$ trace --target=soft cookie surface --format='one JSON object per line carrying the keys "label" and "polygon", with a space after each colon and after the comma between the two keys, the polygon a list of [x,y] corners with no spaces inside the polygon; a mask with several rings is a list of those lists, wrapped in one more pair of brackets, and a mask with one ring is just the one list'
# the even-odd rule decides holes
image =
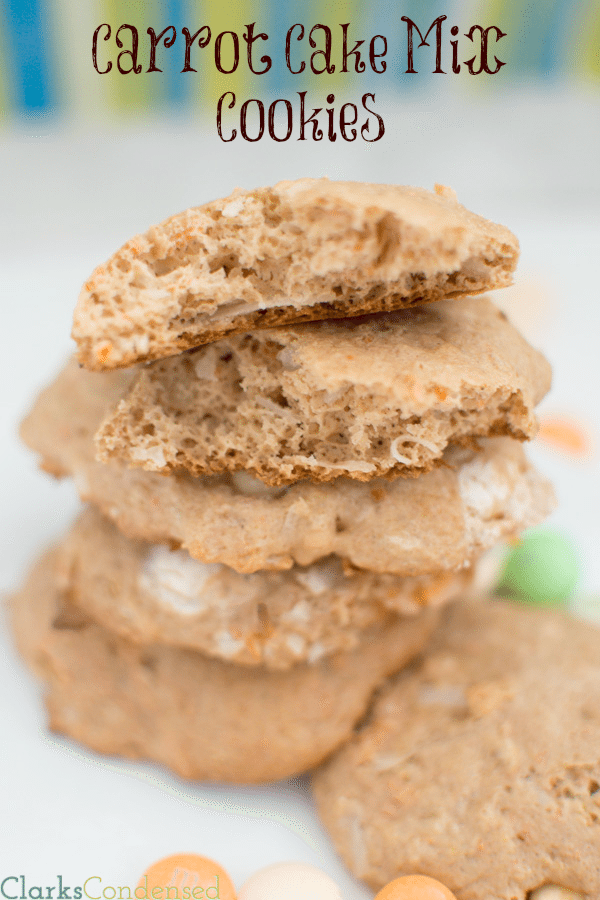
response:
{"label": "soft cookie surface", "polygon": [[353,569],[345,570],[339,558],[332,556],[306,567],[295,566],[286,571],[266,571],[243,575],[222,564],[205,564],[193,559],[185,551],[128,539],[91,507],[78,520],[59,549],[59,580],[73,602],[101,624],[135,643],[159,642],[201,651],[211,657],[251,666],[261,665],[274,669],[285,669],[302,662],[314,663],[336,652],[351,650],[359,645],[367,628],[387,623],[397,615],[418,616],[425,606],[439,606],[468,588],[470,572],[407,579]]}
{"label": "soft cookie surface", "polygon": [[286,672],[272,672],[212,660],[197,652],[156,644],[133,644],[98,624],[71,604],[56,583],[55,559],[49,554],[35,567],[23,589],[12,601],[12,616],[18,647],[30,665],[47,683],[47,703],[51,727],[100,752],[160,762],[186,778],[253,783],[298,775],[315,765],[347,738],[355,722],[364,714],[373,690],[385,677],[403,666],[423,648],[438,615],[432,610],[370,630],[354,652],[339,654],[314,665],[299,665]]}
{"label": "soft cookie surface", "polygon": [[192,352],[163,360],[139,370],[127,395],[101,425],[96,441],[101,459],[121,458],[131,465],[162,472],[185,469],[196,475],[244,470],[273,485],[288,484],[304,478],[326,482],[342,475],[365,481],[377,476],[419,474],[439,461],[449,443],[504,433],[521,440],[532,437],[537,427],[533,409],[550,387],[550,368],[543,356],[528,344],[486,297],[466,297],[381,315],[291,326],[232,336]]}
{"label": "soft cookie surface", "polygon": [[301,320],[343,317],[391,309],[466,293],[476,293],[511,283],[519,246],[512,232],[464,209],[449,189],[439,188],[436,193],[412,187],[303,179],[253,191],[235,191],[230,197],[184,211],[127,242],[107,263],[97,268],[83,288],[75,311],[73,333],[82,363],[91,370],[114,368],[172,355],[232,333]]}
{"label": "soft cookie surface", "polygon": [[440,880],[462,900],[527,900],[543,885],[563,886],[590,900],[600,895],[600,630],[558,614],[494,601],[456,604],[446,610],[422,663],[393,681],[380,696],[365,726],[315,777],[314,788],[319,810],[338,848],[354,873],[377,887],[400,875],[422,872]]}
{"label": "soft cookie surface", "polygon": [[165,475],[128,468],[117,460],[105,465],[94,458],[93,436],[103,418],[120,401],[133,373],[88,373],[72,361],[38,400],[22,427],[24,442],[41,454],[43,468],[58,475],[72,475],[82,498],[93,502],[129,536],[187,549],[191,556],[207,563],[223,563],[240,572],[289,568],[296,563],[304,567],[333,553],[358,568],[410,577],[457,570],[498,541],[542,520],[554,506],[552,487],[526,460],[520,443],[507,438],[483,439],[480,450],[453,448],[445,456],[443,465],[415,479],[374,479],[369,484],[346,478],[320,484],[304,481],[282,488],[269,487],[241,472],[220,476],[191,477],[186,474]]}

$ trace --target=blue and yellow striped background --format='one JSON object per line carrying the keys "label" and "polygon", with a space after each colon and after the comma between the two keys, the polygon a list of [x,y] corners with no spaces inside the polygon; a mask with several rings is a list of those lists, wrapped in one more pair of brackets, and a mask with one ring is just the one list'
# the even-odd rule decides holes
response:
{"label": "blue and yellow striped background", "polygon": [[[409,15],[424,29],[442,12],[448,15],[448,24],[459,24],[463,30],[474,23],[499,26],[508,34],[501,45],[506,65],[498,79],[487,77],[487,86],[502,78],[505,85],[512,80],[550,81],[587,80],[600,87],[600,2],[596,0],[441,0],[328,0],[109,0],[0,0],[0,109],[5,123],[22,116],[42,115],[74,117],[127,112],[146,113],[213,108],[215,98],[228,89],[247,96],[283,95],[313,87],[346,90],[360,88],[400,92],[420,86],[428,79],[406,77],[395,50],[399,50],[405,29],[400,16]],[[286,70],[282,51],[284,34],[293,22],[331,24],[350,22],[354,40],[382,33],[389,39],[388,70],[384,76],[367,75],[293,76]],[[184,42],[180,29],[186,24],[192,31],[207,23],[214,35],[224,30],[242,32],[246,23],[254,21],[271,39],[261,47],[273,57],[273,68],[262,77],[250,74],[245,63],[245,44],[241,45],[241,65],[233,75],[220,75],[216,69],[211,46],[205,50],[193,49],[199,73],[181,74]],[[92,32],[102,21],[113,25],[113,39],[101,45],[102,59],[115,58],[114,30],[124,21],[139,27],[144,72],[137,76],[124,76],[115,71],[101,77],[93,69],[91,55]],[[159,58],[163,73],[146,73],[149,41],[145,29],[151,25],[157,33],[168,25],[175,25],[179,39],[171,51],[160,47]],[[461,86],[470,80],[460,77]]]}

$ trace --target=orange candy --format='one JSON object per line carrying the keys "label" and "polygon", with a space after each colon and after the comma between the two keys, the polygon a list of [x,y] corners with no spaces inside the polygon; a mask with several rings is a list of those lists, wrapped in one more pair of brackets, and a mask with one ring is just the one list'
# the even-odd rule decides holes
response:
{"label": "orange candy", "polygon": [[136,900],[218,900],[236,900],[235,888],[227,872],[217,863],[210,859],[194,854],[176,854],[160,860],[147,869],[135,890]]}
{"label": "orange candy", "polygon": [[582,427],[578,423],[565,419],[547,417],[541,420],[538,434],[538,438],[553,447],[575,458],[585,457],[590,451],[590,441]]}
{"label": "orange candy", "polygon": [[441,883],[431,877],[420,875],[402,876],[394,880],[387,885],[376,895],[375,900],[456,900],[455,895]]}

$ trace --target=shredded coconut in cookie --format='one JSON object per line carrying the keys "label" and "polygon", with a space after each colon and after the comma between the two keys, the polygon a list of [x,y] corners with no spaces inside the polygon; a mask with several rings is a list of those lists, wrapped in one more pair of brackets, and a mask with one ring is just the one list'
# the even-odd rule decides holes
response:
{"label": "shredded coconut in cookie", "polygon": [[140,587],[157,597],[160,602],[171,606],[179,613],[186,615],[196,615],[205,611],[210,607],[211,595],[204,590],[208,580],[220,571],[221,566],[217,564],[205,564],[193,559],[184,551],[171,551],[165,547],[157,546],[149,552],[140,575]]}

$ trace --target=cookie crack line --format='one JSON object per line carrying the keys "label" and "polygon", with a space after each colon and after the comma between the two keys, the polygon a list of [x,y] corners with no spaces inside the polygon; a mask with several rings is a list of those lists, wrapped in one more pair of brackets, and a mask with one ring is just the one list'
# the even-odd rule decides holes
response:
{"label": "cookie crack line", "polygon": [[401,312],[345,321],[294,325],[234,336],[139,369],[125,395],[100,426],[95,439],[98,458],[105,462],[117,458],[129,465],[163,473],[187,471],[194,476],[244,471],[272,486],[286,486],[304,478],[323,483],[344,476],[365,482],[377,477],[416,476],[439,464],[448,445],[504,433],[522,441],[535,435],[538,424],[533,409],[550,387],[551,370],[543,355],[529,346],[486,297],[468,297],[453,301],[440,301],[415,317]]}

